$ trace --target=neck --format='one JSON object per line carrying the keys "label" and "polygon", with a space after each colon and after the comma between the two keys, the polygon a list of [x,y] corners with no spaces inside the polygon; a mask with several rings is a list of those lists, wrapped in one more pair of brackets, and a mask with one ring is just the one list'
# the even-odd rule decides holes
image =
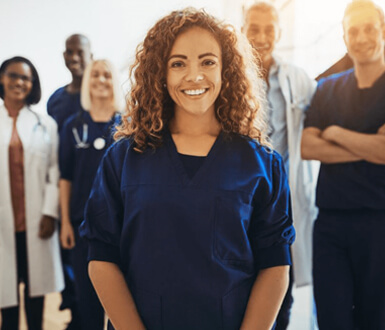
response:
{"label": "neck", "polygon": [[210,112],[206,113],[202,115],[192,115],[185,112],[182,116],[179,112],[175,112],[174,116],[170,123],[170,131],[172,134],[176,134],[192,136],[204,136],[202,135],[218,136],[220,132],[221,127],[214,114]]}
{"label": "neck", "polygon": [[72,76],[72,80],[70,84],[68,85],[67,86],[67,91],[72,94],[79,93],[80,93],[82,80],[82,76]]}
{"label": "neck", "polygon": [[264,79],[268,84],[268,80],[270,69],[273,63],[274,62],[272,57],[270,55],[270,57],[265,59],[261,59],[261,60],[262,75]]}
{"label": "neck", "polygon": [[90,115],[92,119],[96,122],[104,122],[109,121],[115,112],[116,110],[113,105],[113,102],[109,99],[93,99],[92,101],[92,105],[90,111]]}
{"label": "neck", "polygon": [[25,106],[25,102],[23,101],[18,101],[10,100],[5,97],[4,100],[4,105],[8,112],[10,117],[14,118],[17,117],[21,109]]}
{"label": "neck", "polygon": [[368,88],[372,87],[375,82],[385,71],[385,63],[383,59],[381,61],[369,63],[362,64],[358,63],[354,63],[355,73],[359,88]]}

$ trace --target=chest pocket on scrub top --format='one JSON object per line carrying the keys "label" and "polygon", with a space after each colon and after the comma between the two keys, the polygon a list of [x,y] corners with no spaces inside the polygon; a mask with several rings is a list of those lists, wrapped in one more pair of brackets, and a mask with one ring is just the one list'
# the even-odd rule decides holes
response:
{"label": "chest pocket on scrub top", "polygon": [[250,223],[250,220],[253,207],[247,204],[242,203],[233,199],[228,199],[218,198],[215,203],[214,234],[214,254],[222,261],[228,263],[249,262],[253,262],[253,255],[247,234]]}

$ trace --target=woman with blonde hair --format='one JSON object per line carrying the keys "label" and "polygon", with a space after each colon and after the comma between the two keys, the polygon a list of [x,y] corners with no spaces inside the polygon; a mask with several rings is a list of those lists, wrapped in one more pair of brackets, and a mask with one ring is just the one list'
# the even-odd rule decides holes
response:
{"label": "woman with blonde hair", "polygon": [[231,26],[224,24],[201,10],[187,9],[173,12],[158,21],[137,49],[136,60],[132,67],[132,89],[128,98],[128,113],[115,136],[118,140],[107,152],[102,162],[88,202],[81,233],[89,242],[90,252],[89,275],[114,328],[122,329],[271,329],[287,287],[290,261],[289,246],[294,239],[288,188],[281,158],[268,147],[263,127],[261,84],[251,48],[243,37],[236,34]]}
{"label": "woman with blonde hair", "polygon": [[78,303],[82,329],[104,329],[104,313],[96,294],[88,277],[87,268],[87,256],[88,250],[86,242],[79,237],[78,228],[83,219],[84,208],[90,192],[97,169],[104,153],[113,140],[113,129],[120,119],[118,112],[121,108],[120,87],[116,73],[111,63],[106,60],[95,60],[88,65],[83,76],[81,92],[81,104],[85,110],[71,116],[64,124],[60,134],[59,164],[61,173],[61,178],[59,182],[60,192],[61,220],[61,229],[60,238],[63,249],[71,249],[71,260],[74,271],[75,290]]}

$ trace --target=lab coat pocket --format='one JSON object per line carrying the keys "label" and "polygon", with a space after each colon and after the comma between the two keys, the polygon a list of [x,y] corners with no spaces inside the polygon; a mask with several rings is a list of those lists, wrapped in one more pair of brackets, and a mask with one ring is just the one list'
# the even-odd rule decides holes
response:
{"label": "lab coat pocket", "polygon": [[247,280],[246,280],[226,294],[222,299],[223,330],[236,330],[240,328],[242,322],[249,298],[251,290],[255,280],[252,278]]}
{"label": "lab coat pocket", "polygon": [[247,233],[250,222],[251,213],[253,208],[250,205],[235,201],[231,199],[218,199],[216,202],[214,225],[214,253],[222,262],[229,263],[253,263],[253,256]]}
{"label": "lab coat pocket", "polygon": [[138,288],[134,286],[131,290],[136,306],[142,321],[144,324],[146,329],[151,330],[163,330],[162,319],[162,309],[161,296]]}

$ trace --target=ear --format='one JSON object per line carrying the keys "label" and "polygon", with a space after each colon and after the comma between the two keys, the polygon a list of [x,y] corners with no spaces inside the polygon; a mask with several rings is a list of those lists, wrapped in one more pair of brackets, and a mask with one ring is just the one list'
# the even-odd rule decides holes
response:
{"label": "ear", "polygon": [[344,43],[346,47],[347,49],[348,47],[348,46],[346,38],[347,38],[346,35],[345,31],[344,30],[343,37]]}
{"label": "ear", "polygon": [[282,31],[280,27],[278,25],[276,39],[275,41],[276,43],[279,42],[279,41],[281,37]]}

